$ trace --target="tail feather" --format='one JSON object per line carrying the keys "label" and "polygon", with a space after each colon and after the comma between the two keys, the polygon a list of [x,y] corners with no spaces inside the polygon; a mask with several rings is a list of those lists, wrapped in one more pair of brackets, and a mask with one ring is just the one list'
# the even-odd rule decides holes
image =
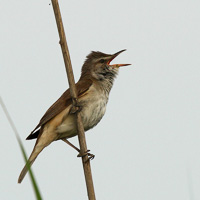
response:
{"label": "tail feather", "polygon": [[[31,166],[41,151],[52,142],[57,139],[57,134],[53,131],[55,131],[55,127],[54,124],[50,126],[43,127],[40,129],[40,133],[38,131],[34,133],[40,134],[37,137],[37,140],[33,150],[28,160],[29,160],[30,167]],[[18,183],[21,183],[26,174],[28,170],[27,164],[26,164],[20,174],[20,175],[18,179]],[[26,139],[34,139],[29,137]]]}
{"label": "tail feather", "polygon": [[[29,164],[30,168],[31,166],[34,162],[38,155],[45,147],[46,146],[40,146],[36,144],[36,145],[33,150],[33,151],[30,156],[28,160]],[[18,183],[21,183],[23,180],[28,171],[28,168],[27,163],[26,163],[20,174],[18,179]]]}
{"label": "tail feather", "polygon": [[[28,171],[28,168],[27,163],[22,170],[18,179],[18,183],[21,183],[23,180]],[[35,160],[35,159],[31,161],[29,161],[29,165],[31,168],[31,166]]]}

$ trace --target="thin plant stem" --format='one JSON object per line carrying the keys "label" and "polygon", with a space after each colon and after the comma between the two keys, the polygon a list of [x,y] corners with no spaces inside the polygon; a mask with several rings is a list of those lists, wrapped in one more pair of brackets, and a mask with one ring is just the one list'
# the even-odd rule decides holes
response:
{"label": "thin plant stem", "polygon": [[[58,2],[58,0],[52,0],[52,4],[54,12],[58,30],[60,39],[60,43],[63,55],[63,57],[67,74],[70,89],[70,93],[72,98],[73,104],[73,106],[76,106],[78,102],[77,95],[74,78],[69,52],[68,48],[64,29],[62,19]],[[94,187],[93,183],[91,170],[90,161],[87,154],[86,154],[87,155],[82,157],[82,161],[84,172],[87,189],[88,196],[89,200],[96,200],[95,196]],[[84,154],[86,151],[87,153],[87,148],[84,130],[83,124],[81,118],[80,111],[76,113],[77,124],[78,136],[80,148],[80,153]]]}
{"label": "thin plant stem", "polygon": [[16,137],[22,153],[26,164],[27,166],[33,187],[37,200],[42,200],[41,194],[40,192],[37,184],[32,171],[30,167],[30,162],[29,164],[28,159],[24,148],[21,140],[19,136],[18,132],[14,123],[11,118],[11,116],[10,116],[8,111],[1,97],[0,98],[0,103],[6,116],[9,123],[14,132]]}

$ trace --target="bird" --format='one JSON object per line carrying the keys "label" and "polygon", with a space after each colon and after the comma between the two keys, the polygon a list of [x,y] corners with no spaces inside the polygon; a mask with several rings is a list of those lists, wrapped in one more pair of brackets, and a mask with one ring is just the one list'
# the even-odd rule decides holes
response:
{"label": "bird", "polygon": [[[117,74],[118,76],[119,67],[127,66],[131,64],[110,64],[113,59],[126,50],[125,49],[113,54],[107,54],[97,51],[92,51],[86,58],[84,63],[82,67],[81,74],[79,81],[75,84],[78,98],[78,106],[85,132],[98,124],[104,115],[106,110],[106,106],[108,102],[110,92]],[[22,170],[20,174],[18,179],[18,183],[21,183],[25,176],[28,170],[28,162],[30,167],[42,150],[54,141],[62,140],[80,152],[81,151],[66,139],[73,137],[77,135],[76,120],[73,109],[72,100],[69,89],[67,89],[60,97],[46,112],[41,119],[38,124],[35,128],[26,139],[27,140],[36,139],[36,142],[32,152],[26,164]],[[93,156],[92,154],[89,155]]]}

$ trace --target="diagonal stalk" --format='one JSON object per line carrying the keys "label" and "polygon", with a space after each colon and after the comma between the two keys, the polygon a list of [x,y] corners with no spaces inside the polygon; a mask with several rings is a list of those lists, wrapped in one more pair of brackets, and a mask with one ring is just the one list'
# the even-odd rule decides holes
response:
{"label": "diagonal stalk", "polygon": [[[71,62],[68,48],[66,38],[62,21],[62,19],[58,2],[58,0],[52,0],[52,3],[55,16],[58,30],[60,39],[60,43],[62,51],[64,61],[69,83],[70,91],[71,96],[73,101],[73,105],[76,106],[78,101],[77,99],[77,95],[74,78]],[[88,155],[82,157],[82,162],[84,171],[87,190],[89,200],[96,200],[95,195],[93,182],[92,177],[90,162],[88,158]],[[83,124],[81,118],[80,111],[76,113],[77,124],[78,136],[80,148],[80,152],[83,153],[87,152],[87,148],[84,130]]]}
{"label": "diagonal stalk", "polygon": [[20,138],[17,130],[15,126],[13,121],[12,120],[6,107],[1,97],[0,98],[0,103],[7,118],[14,132],[16,137],[22,153],[25,161],[26,164],[27,162],[27,165],[30,177],[31,177],[31,180],[33,187],[37,200],[42,200],[42,198],[37,184],[32,171],[30,167],[30,162],[29,164],[28,159],[24,148],[22,142]]}

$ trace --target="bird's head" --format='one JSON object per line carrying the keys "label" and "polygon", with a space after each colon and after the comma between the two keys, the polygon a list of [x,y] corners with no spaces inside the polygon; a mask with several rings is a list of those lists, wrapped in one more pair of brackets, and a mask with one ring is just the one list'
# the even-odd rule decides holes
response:
{"label": "bird's head", "polygon": [[130,65],[131,64],[110,64],[112,60],[125,50],[123,50],[111,55],[112,54],[107,54],[100,52],[95,52],[93,51],[88,55],[82,68],[82,77],[88,75],[97,80],[101,81],[106,79],[115,78],[116,74],[117,75],[119,67]]}

